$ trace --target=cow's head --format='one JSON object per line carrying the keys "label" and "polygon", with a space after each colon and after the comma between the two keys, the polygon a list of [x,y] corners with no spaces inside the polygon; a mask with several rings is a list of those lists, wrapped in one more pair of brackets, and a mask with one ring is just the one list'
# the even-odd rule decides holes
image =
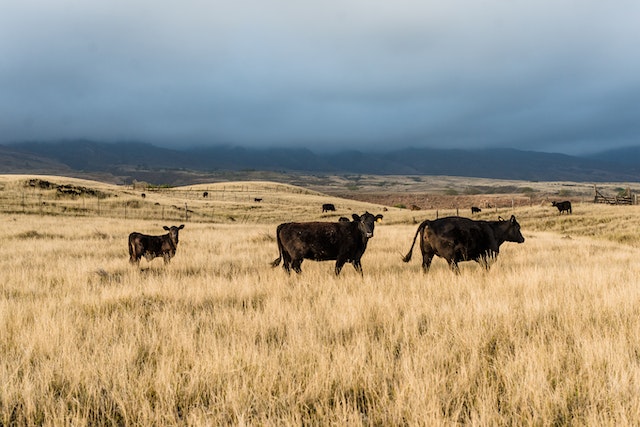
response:
{"label": "cow's head", "polygon": [[175,245],[177,245],[179,241],[179,230],[183,229],[184,228],[184,224],[183,224],[178,227],[174,226],[169,227],[164,225],[163,229],[169,231],[169,236],[172,241]]}
{"label": "cow's head", "polygon": [[366,212],[361,216],[354,214],[352,216],[353,220],[358,223],[358,227],[365,237],[369,238],[373,237],[375,222],[380,221],[383,217],[383,215],[379,214],[375,216],[367,212]]}
{"label": "cow's head", "polygon": [[503,237],[505,241],[520,243],[524,243],[525,239],[522,235],[520,230],[520,226],[516,219],[514,215],[512,215],[509,221],[505,221],[500,218],[501,221],[509,224],[504,228],[505,234]]}

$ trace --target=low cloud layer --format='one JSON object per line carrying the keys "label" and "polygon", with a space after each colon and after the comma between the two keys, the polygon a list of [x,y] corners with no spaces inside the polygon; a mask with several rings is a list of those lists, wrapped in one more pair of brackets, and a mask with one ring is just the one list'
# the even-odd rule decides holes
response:
{"label": "low cloud layer", "polygon": [[0,143],[85,138],[107,141],[136,140],[171,146],[235,144],[250,146],[304,146],[318,150],[341,148],[382,149],[389,146],[504,147],[574,153],[596,148],[635,145],[640,131],[640,57],[635,53],[640,2],[625,1],[612,5],[597,1],[477,1],[360,0],[315,2],[242,0],[231,2],[196,0],[168,3],[141,0],[98,2],[75,0],[27,0],[3,6],[0,22]]}

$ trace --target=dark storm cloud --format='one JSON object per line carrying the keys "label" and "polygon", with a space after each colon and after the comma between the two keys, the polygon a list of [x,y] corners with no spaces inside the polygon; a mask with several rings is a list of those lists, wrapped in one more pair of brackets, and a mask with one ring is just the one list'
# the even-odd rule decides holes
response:
{"label": "dark storm cloud", "polygon": [[232,2],[189,0],[169,4],[142,0],[98,2],[74,0],[27,0],[4,6],[0,19],[0,142],[78,138],[106,140],[134,139],[163,144],[306,145],[315,148],[386,146],[504,146],[541,150],[574,152],[595,147],[636,144],[640,128],[640,68],[636,45],[640,3],[628,1],[611,5],[598,1],[463,1],[373,0],[316,2],[240,0]]}

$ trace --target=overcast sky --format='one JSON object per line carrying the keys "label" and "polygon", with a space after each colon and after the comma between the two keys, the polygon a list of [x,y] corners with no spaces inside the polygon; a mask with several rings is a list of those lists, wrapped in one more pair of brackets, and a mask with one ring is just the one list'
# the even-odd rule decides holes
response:
{"label": "overcast sky", "polygon": [[587,0],[224,0],[186,0],[171,2],[152,0],[4,0],[0,14],[0,143],[85,138],[106,141],[133,140],[167,146],[215,145],[272,146],[306,146],[314,150],[341,148],[442,147],[504,147],[568,153],[640,143],[640,3],[636,0],[603,1]]}

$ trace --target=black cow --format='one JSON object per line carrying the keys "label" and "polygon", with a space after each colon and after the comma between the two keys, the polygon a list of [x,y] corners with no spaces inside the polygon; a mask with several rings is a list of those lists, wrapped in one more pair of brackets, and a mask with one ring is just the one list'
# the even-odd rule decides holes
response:
{"label": "black cow", "polygon": [[149,261],[156,257],[163,257],[165,264],[168,264],[170,260],[175,254],[179,239],[179,230],[184,229],[184,224],[178,227],[174,226],[170,227],[162,227],[170,233],[158,236],[152,236],[134,232],[129,235],[128,244],[131,264],[139,264],[140,259],[143,255]]}
{"label": "black cow", "polygon": [[474,206],[472,206],[471,209],[471,214],[478,213],[482,212],[481,211],[481,208]]}
{"label": "black cow", "polygon": [[572,212],[571,202],[569,201],[555,202],[556,201],[552,202],[552,206],[556,206],[559,211],[559,214],[562,214],[563,212],[567,212],[567,214],[571,214]]}
{"label": "black cow", "polygon": [[264,199],[261,198],[254,198],[254,202],[260,202]]}
{"label": "black cow", "polygon": [[323,213],[329,211],[335,211],[336,209],[334,205],[335,204],[331,204],[327,203],[322,205],[322,211]]}
{"label": "black cow", "polygon": [[408,254],[403,258],[404,262],[410,262],[416,238],[420,234],[420,245],[423,258],[422,267],[424,272],[428,272],[433,256],[437,255],[445,259],[449,264],[452,271],[459,273],[458,262],[474,260],[488,270],[490,266],[489,261],[497,257],[501,244],[507,241],[521,243],[525,240],[520,231],[520,226],[513,214],[509,221],[502,220],[496,221],[487,221],[473,220],[461,217],[449,217],[433,220],[426,220],[419,225]]}
{"label": "black cow", "polygon": [[204,191],[203,194],[203,198],[208,198],[209,194],[207,191]]}
{"label": "black cow", "polygon": [[363,273],[360,260],[364,253],[369,239],[373,237],[375,222],[384,218],[379,214],[375,216],[366,212],[361,216],[353,214],[353,221],[292,223],[282,223],[277,228],[277,241],[279,253],[279,257],[272,262],[272,267],[277,267],[282,260],[284,269],[288,274],[292,268],[297,273],[301,273],[301,264],[304,259],[309,259],[317,261],[336,260],[335,269],[335,274],[339,275],[343,265],[347,262],[351,262],[355,269],[362,275]]}

